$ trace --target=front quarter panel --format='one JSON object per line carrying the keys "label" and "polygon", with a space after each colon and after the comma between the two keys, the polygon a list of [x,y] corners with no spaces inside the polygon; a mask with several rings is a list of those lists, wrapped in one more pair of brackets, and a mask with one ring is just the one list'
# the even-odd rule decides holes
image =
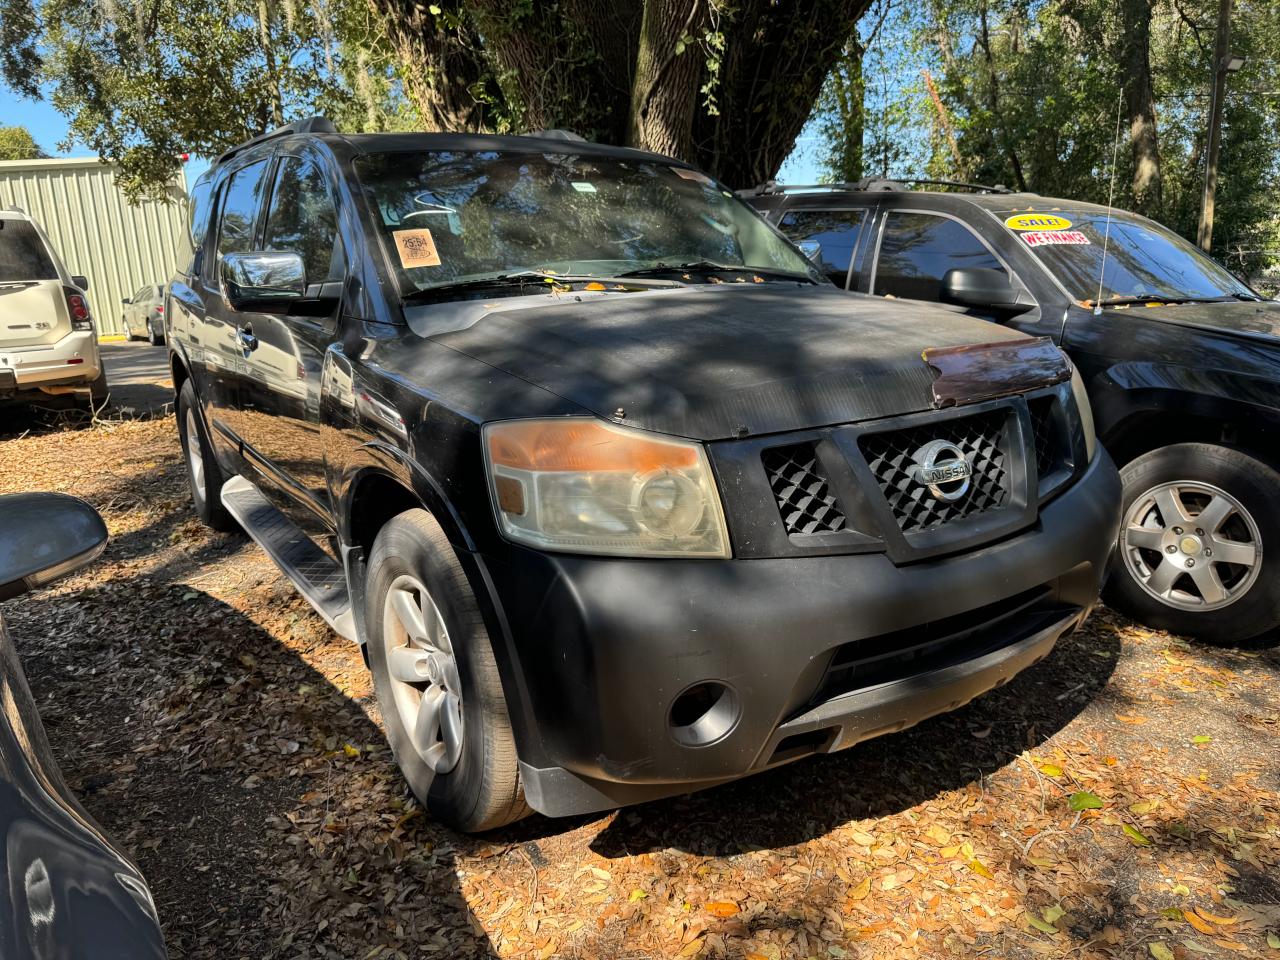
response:
{"label": "front quarter panel", "polygon": [[1120,444],[1124,432],[1144,414],[1162,413],[1212,419],[1243,426],[1280,428],[1280,344],[1263,338],[1242,337],[1145,319],[1138,310],[1093,312],[1072,307],[1067,326],[1067,350],[1085,379],[1099,436],[1108,445]]}

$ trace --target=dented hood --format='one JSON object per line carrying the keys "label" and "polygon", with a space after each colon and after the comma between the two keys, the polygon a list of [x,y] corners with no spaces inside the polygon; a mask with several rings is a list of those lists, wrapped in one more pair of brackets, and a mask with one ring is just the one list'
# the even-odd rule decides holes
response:
{"label": "dented hood", "polygon": [[921,357],[923,349],[1022,338],[1024,334],[934,306],[849,294],[831,287],[772,283],[693,286],[644,291],[524,296],[408,307],[405,315],[415,332],[556,394],[592,412],[639,428],[704,440],[766,434],[930,410],[933,375]]}

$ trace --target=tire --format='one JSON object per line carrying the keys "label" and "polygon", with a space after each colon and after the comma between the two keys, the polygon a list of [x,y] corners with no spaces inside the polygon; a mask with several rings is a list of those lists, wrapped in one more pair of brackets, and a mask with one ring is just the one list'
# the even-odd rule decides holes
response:
{"label": "tire", "polygon": [[[1274,468],[1238,450],[1210,444],[1186,443],[1156,449],[1129,463],[1120,471],[1124,489],[1119,554],[1104,595],[1108,603],[1146,624],[1216,644],[1233,645],[1259,638],[1280,627],[1280,514],[1273,506],[1280,475]],[[1212,514],[1208,523],[1198,522],[1205,513]],[[1241,563],[1226,562],[1228,555]]]}
{"label": "tire", "polygon": [[[177,406],[178,432],[196,512],[202,522],[214,530],[228,532],[238,529],[238,525],[222,504],[220,498],[224,478],[208,439],[192,381],[186,380],[179,391]],[[195,435],[191,436],[192,427]]]}
{"label": "tire", "polygon": [[163,335],[159,334],[153,326],[149,322],[147,333],[147,338],[151,346],[161,346],[164,342]]}
{"label": "tire", "polygon": [[[425,510],[413,509],[394,517],[378,532],[367,568],[368,659],[390,746],[401,771],[415,796],[434,818],[466,833],[480,832],[508,824],[528,814],[519,777],[515,745],[499,674],[483,619],[454,550],[437,522]],[[435,611],[444,631],[413,641],[396,601],[410,598],[425,625]],[[393,677],[391,662],[395,648],[420,657],[414,683]],[[429,701],[438,701],[437,721],[424,723],[422,734],[415,731]],[[398,656],[399,674],[404,677],[404,656]]]}

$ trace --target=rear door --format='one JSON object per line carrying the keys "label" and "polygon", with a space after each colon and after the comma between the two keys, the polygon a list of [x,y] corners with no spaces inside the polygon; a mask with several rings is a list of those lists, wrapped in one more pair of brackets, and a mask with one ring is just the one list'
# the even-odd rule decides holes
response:
{"label": "rear door", "polygon": [[791,240],[802,247],[823,273],[838,287],[847,290],[860,243],[866,230],[869,210],[864,207],[840,208],[797,208],[785,210],[777,222],[778,228]]}
{"label": "rear door", "polygon": [[318,533],[331,521],[320,423],[321,377],[325,354],[337,327],[340,296],[347,269],[346,255],[338,231],[338,216],[331,181],[323,156],[309,152],[278,156],[261,233],[260,250],[299,253],[304,263],[307,291],[303,301],[292,305],[286,312],[244,314],[242,325],[250,327],[257,344],[247,357],[248,375],[244,381],[240,416],[246,456],[287,499],[280,503],[306,528]]}

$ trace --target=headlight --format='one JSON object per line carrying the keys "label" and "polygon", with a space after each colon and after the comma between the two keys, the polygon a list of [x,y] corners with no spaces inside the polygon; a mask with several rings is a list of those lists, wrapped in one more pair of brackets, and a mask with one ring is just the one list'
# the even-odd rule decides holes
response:
{"label": "headlight", "polygon": [[1081,377],[1078,370],[1073,366],[1071,382],[1071,388],[1084,434],[1088,462],[1092,461],[1096,448],[1096,433],[1089,400]]}
{"label": "headlight", "polygon": [[492,497],[503,533],[512,540],[543,549],[585,553],[636,556],[729,557],[728,537],[718,494],[702,444],[667,438],[586,418],[502,421],[484,426],[483,441]]}

